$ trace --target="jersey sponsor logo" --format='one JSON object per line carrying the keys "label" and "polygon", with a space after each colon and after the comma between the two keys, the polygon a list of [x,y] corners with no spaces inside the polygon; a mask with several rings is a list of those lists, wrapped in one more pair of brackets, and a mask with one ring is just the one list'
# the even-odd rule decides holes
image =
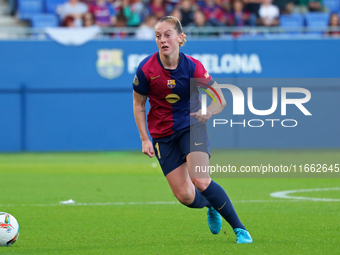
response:
{"label": "jersey sponsor logo", "polygon": [[202,143],[196,143],[195,141],[195,146],[198,146],[204,144]]}
{"label": "jersey sponsor logo", "polygon": [[133,81],[133,84],[136,86],[140,85],[139,84],[139,80],[136,74]]}
{"label": "jersey sponsor logo", "polygon": [[109,79],[109,80],[114,79],[122,75],[124,71],[123,51],[118,49],[102,49],[97,51],[98,57],[96,64],[96,68],[99,75],[104,78]]}
{"label": "jersey sponsor logo", "polygon": [[209,76],[210,76],[208,72],[207,72],[204,74],[205,78],[209,78]]}
{"label": "jersey sponsor logo", "polygon": [[167,80],[167,87],[171,89],[175,88],[176,84],[175,80],[171,79],[173,80]]}
{"label": "jersey sponsor logo", "polygon": [[165,98],[167,101],[168,102],[173,104],[174,103],[178,102],[180,99],[180,97],[178,95],[174,94],[168,94]]}
{"label": "jersey sponsor logo", "polygon": [[151,75],[151,78],[152,80],[160,77],[162,75],[160,75],[153,77]]}

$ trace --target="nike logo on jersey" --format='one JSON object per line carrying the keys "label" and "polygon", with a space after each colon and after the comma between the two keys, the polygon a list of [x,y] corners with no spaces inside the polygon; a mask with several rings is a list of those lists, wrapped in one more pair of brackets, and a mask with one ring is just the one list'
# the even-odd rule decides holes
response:
{"label": "nike logo on jersey", "polygon": [[152,80],[157,78],[161,76],[162,75],[160,75],[153,77],[151,75],[151,78]]}
{"label": "nike logo on jersey", "polygon": [[217,209],[220,210],[225,206],[226,202],[219,208]]}
{"label": "nike logo on jersey", "polygon": [[204,144],[202,143],[196,143],[195,141],[195,146],[198,146]]}

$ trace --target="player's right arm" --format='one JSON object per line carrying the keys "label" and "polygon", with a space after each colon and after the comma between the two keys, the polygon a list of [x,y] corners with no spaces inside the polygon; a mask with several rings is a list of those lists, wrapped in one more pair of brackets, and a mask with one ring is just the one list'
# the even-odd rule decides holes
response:
{"label": "player's right arm", "polygon": [[147,96],[149,93],[149,82],[143,70],[142,70],[145,63],[149,58],[146,58],[140,63],[137,69],[136,74],[133,81],[133,108],[135,120],[137,127],[139,131],[142,144],[142,152],[150,157],[152,157],[155,155],[152,143],[149,138],[147,131],[146,122],[146,114],[145,105],[147,100]]}
{"label": "player's right arm", "polygon": [[133,106],[135,121],[140,134],[140,136],[142,143],[142,152],[150,157],[150,158],[154,156],[154,151],[153,146],[150,140],[147,132],[146,123],[146,114],[145,105],[147,100],[147,96],[142,95],[138,93],[135,91],[133,91]]}

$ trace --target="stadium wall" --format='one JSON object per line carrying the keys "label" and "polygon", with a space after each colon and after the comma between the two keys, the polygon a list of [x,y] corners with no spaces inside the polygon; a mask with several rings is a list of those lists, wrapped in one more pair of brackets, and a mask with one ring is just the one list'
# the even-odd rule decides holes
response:
{"label": "stadium wall", "polygon": [[[81,46],[64,46],[52,41],[0,41],[0,151],[5,152],[34,151],[84,151],[141,149],[141,145],[138,132],[133,119],[131,86],[136,68],[140,60],[157,50],[155,42],[130,40],[118,41],[92,41]],[[311,78],[302,80],[301,86],[311,91],[312,99],[304,105],[313,115],[305,117],[297,107],[291,109],[289,119],[298,119],[299,125],[293,128],[263,126],[259,129],[241,125],[220,125],[214,129],[209,125],[212,147],[217,148],[340,148],[339,132],[340,128],[339,110],[340,106],[340,85],[336,78],[340,78],[339,65],[340,53],[339,40],[335,39],[318,40],[190,40],[181,51],[200,59],[213,78],[228,78],[241,88],[246,96],[247,85],[238,84],[236,78],[274,78],[275,84],[279,79],[284,82],[277,87],[291,86],[290,81],[282,78]],[[263,80],[262,85],[254,86],[254,104],[259,109],[269,109],[270,103],[272,89],[274,85]],[[230,117],[234,122],[260,118],[247,111],[244,116]],[[278,109],[270,118],[282,119]],[[232,101],[231,94],[224,92],[230,106]],[[298,79],[293,79],[291,84],[298,84]],[[317,78],[325,78],[322,85]],[[226,109],[232,116],[231,107]],[[265,121],[266,117],[260,117]]]}

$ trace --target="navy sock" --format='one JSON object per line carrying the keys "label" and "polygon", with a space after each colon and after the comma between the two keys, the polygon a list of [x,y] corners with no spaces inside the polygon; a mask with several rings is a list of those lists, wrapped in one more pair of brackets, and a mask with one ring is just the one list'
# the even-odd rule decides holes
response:
{"label": "navy sock", "polygon": [[224,190],[220,185],[213,181],[211,181],[211,182],[207,189],[200,193],[210,202],[210,203],[221,215],[231,226],[233,229],[238,228],[246,229],[245,228],[244,226],[239,219],[233,206],[228,196]]}
{"label": "navy sock", "polygon": [[193,202],[191,203],[193,204],[187,205],[187,207],[192,208],[199,208],[208,207],[212,206],[210,204],[204,196],[195,188],[195,198]]}

